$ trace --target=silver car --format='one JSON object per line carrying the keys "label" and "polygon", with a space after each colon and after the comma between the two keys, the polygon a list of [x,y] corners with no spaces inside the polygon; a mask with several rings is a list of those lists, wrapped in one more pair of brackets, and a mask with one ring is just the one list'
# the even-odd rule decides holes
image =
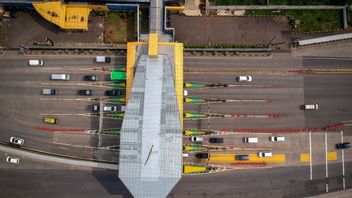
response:
{"label": "silver car", "polygon": [[12,143],[18,145],[23,145],[24,144],[24,140],[20,138],[16,137],[11,137],[10,139],[10,143]]}
{"label": "silver car", "polygon": [[8,163],[19,164],[20,160],[19,158],[12,157],[8,156],[6,159],[6,160]]}

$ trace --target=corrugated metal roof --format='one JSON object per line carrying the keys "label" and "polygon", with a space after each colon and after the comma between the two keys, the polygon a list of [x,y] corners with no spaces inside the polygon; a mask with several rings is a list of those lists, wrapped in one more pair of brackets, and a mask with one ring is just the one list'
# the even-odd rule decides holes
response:
{"label": "corrugated metal roof", "polygon": [[120,142],[120,157],[119,176],[134,197],[150,197],[154,198],[161,197],[166,197],[171,190],[181,177],[182,171],[182,131],[176,97],[172,68],[166,55],[161,55],[157,58],[150,58],[146,55],[141,55],[137,66],[134,80],[122,125]]}
{"label": "corrugated metal roof", "polygon": [[329,36],[325,36],[316,38],[300,40],[298,41],[299,45],[307,45],[320,43],[327,42],[335,41],[339,40],[350,39],[352,38],[352,33],[347,33],[345,34],[341,34]]}

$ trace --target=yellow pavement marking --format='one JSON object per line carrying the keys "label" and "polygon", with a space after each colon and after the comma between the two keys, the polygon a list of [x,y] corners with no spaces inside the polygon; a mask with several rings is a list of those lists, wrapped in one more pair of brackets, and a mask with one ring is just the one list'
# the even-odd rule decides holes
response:
{"label": "yellow pavement marking", "polygon": [[[306,162],[310,162],[310,155],[306,153],[302,153],[304,154],[300,154],[300,162],[304,163]],[[327,156],[328,160],[329,161],[333,161],[337,160],[337,153],[335,152],[328,152]]]}
{"label": "yellow pavement marking", "polygon": [[[271,157],[260,158],[257,154],[249,154],[249,160],[246,162],[258,162],[277,163],[281,163],[285,162],[285,154],[273,154],[273,156]],[[210,157],[208,162],[219,163],[229,163],[238,162],[235,158],[236,154],[210,154]],[[242,160],[241,162],[243,162]]]}
{"label": "yellow pavement marking", "polygon": [[328,161],[333,161],[337,160],[337,153],[335,152],[328,152],[327,159],[328,157]]}
{"label": "yellow pavement marking", "polygon": [[310,160],[310,155],[308,154],[300,154],[300,162],[309,162]]}

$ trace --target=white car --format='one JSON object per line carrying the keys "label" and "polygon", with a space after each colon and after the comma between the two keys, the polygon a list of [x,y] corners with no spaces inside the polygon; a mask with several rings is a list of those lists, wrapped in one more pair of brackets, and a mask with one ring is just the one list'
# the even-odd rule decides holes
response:
{"label": "white car", "polygon": [[305,106],[304,104],[304,109],[307,110],[318,110],[318,104],[306,104]]}
{"label": "white car", "polygon": [[24,140],[20,138],[16,137],[11,137],[10,139],[10,143],[16,144],[19,145],[23,145],[24,144]]}
{"label": "white car", "polygon": [[250,76],[238,76],[237,79],[238,82],[251,82],[252,81],[252,77]]}
{"label": "white car", "polygon": [[104,111],[109,112],[114,112],[118,111],[118,107],[116,106],[104,106],[103,109]]}
{"label": "white car", "polygon": [[261,151],[263,152],[259,152],[258,155],[260,158],[268,157],[272,157],[272,152],[266,151]]}
{"label": "white car", "polygon": [[20,160],[19,158],[12,157],[8,156],[6,159],[7,162],[10,163],[19,164]]}
{"label": "white car", "polygon": [[202,142],[203,140],[203,138],[201,137],[196,136],[192,136],[191,139],[192,142]]}
{"label": "white car", "polygon": [[243,140],[244,143],[258,143],[259,141],[258,137],[244,137]]}
{"label": "white car", "polygon": [[183,153],[182,156],[184,158],[188,158],[189,157],[189,153]]}
{"label": "white car", "polygon": [[275,142],[281,141],[285,141],[285,137],[283,136],[270,136],[270,141]]}

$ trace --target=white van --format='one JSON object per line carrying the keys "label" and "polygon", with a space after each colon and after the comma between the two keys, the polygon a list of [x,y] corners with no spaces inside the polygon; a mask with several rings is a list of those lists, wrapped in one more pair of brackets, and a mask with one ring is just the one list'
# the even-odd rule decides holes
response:
{"label": "white van", "polygon": [[256,137],[244,137],[243,140],[244,143],[258,143],[259,141],[260,140]]}
{"label": "white van", "polygon": [[29,66],[44,66],[44,61],[43,60],[33,59],[34,60],[29,60],[29,64],[28,62]]}
{"label": "white van", "polygon": [[66,80],[66,81],[70,80],[70,75],[66,74],[51,74],[51,75],[50,79],[53,80]]}

